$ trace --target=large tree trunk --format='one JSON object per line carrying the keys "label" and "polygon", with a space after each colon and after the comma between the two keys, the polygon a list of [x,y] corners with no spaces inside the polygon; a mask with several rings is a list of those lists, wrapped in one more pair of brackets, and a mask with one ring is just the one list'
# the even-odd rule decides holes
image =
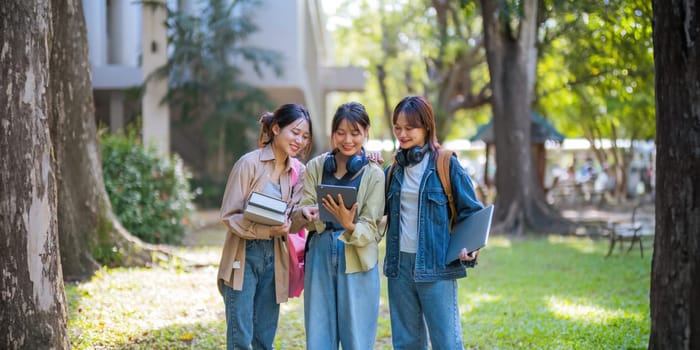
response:
{"label": "large tree trunk", "polygon": [[656,229],[650,293],[651,329],[649,349],[700,349],[700,182],[700,85],[700,22],[698,2],[690,0],[653,0],[654,22],[654,43],[657,132]]}
{"label": "large tree trunk", "polygon": [[97,225],[100,209],[97,192],[102,185],[95,173],[101,173],[99,152],[95,139],[96,131],[93,119],[94,107],[91,83],[89,79],[90,69],[87,59],[87,44],[81,4],[77,1],[53,1],[54,38],[51,42],[51,75],[56,78],[51,80],[49,87],[52,99],[50,114],[51,134],[54,147],[56,176],[59,184],[58,191],[59,204],[58,209],[59,235],[64,278],[71,280],[91,275],[100,266],[93,257],[93,249],[97,244]]}
{"label": "large tree trunk", "polygon": [[[380,93],[382,97],[383,115],[384,122],[390,129],[393,125],[393,117],[392,112],[389,101],[388,90],[386,84],[386,73],[385,69],[384,64],[376,64],[377,77],[377,81]],[[392,144],[396,144],[395,136],[392,132]]]}
{"label": "large tree trunk", "polygon": [[66,304],[58,248],[56,212],[56,183],[51,158],[51,145],[48,121],[50,101],[49,46],[52,27],[49,1],[3,0],[0,4],[0,83],[0,154],[3,158],[0,162],[0,256],[0,328],[0,349],[69,349],[69,341],[66,323]]}
{"label": "large tree trunk", "polygon": [[[431,94],[435,115],[438,140],[443,141],[453,128],[455,111],[466,109],[474,109],[487,104],[490,100],[490,92],[488,85],[482,86],[478,93],[474,93],[474,82],[471,75],[483,62],[483,57],[480,53],[483,39],[479,36],[473,36],[460,24],[464,12],[462,6],[459,2],[439,0],[432,0],[431,5],[435,12],[439,36],[439,51],[437,55],[426,60],[426,69],[434,91],[425,95]],[[449,52],[454,44],[448,39],[455,36],[466,44],[464,51],[458,53],[452,62],[446,60]]]}
{"label": "large tree trunk", "polygon": [[522,2],[524,16],[518,20],[519,26],[512,28],[512,24],[501,11],[501,0],[481,0],[484,26],[486,54],[490,73],[492,95],[491,102],[494,119],[494,124],[497,172],[496,177],[497,198],[494,231],[516,234],[523,234],[526,228],[539,232],[553,232],[568,233],[571,225],[546,203],[544,192],[538,184],[531,150],[530,127],[530,114],[537,53],[535,42],[538,23],[537,18],[538,0],[526,0]]}
{"label": "large tree trunk", "polygon": [[55,166],[58,185],[58,227],[64,277],[68,280],[87,278],[99,267],[99,263],[115,265],[142,265],[151,262],[150,245],[146,245],[123,229],[113,214],[103,181],[99,147],[97,141],[91,78],[85,24],[81,0],[52,0],[53,21],[55,30],[51,48],[51,73],[50,90],[52,99],[49,117],[51,133],[55,155]]}
{"label": "large tree trunk", "polygon": [[[375,64],[376,70],[377,80],[379,91],[382,98],[383,113],[383,117],[388,129],[391,129],[393,125],[392,118],[392,112],[391,105],[389,101],[389,95],[386,82],[387,76],[385,66],[389,58],[392,54],[391,45],[389,45],[392,39],[386,23],[386,15],[384,9],[384,2],[380,1],[380,21],[381,28],[383,57],[380,63]],[[390,132],[393,144],[396,144],[395,136],[393,132]]]}

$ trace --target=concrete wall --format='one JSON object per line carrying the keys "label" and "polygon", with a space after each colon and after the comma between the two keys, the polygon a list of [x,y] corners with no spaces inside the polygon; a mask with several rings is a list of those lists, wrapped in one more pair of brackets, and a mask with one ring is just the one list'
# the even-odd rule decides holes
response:
{"label": "concrete wall", "polygon": [[[265,0],[261,6],[253,9],[259,31],[253,34],[245,44],[276,51],[282,54],[283,75],[278,77],[270,69],[264,68],[262,76],[258,76],[251,65],[244,62],[236,62],[243,70],[243,80],[266,91],[277,105],[285,103],[300,103],[306,106],[313,119],[315,136],[314,143],[316,150],[326,150],[329,146],[330,120],[331,114],[326,105],[326,93],[333,91],[358,91],[364,89],[364,75],[361,69],[350,67],[333,67],[330,40],[325,28],[325,22],[321,0]],[[141,84],[152,70],[167,62],[167,44],[165,40],[165,29],[162,25],[166,13],[154,11],[151,6],[128,0],[87,0],[83,2],[88,34],[89,55],[93,74],[93,86],[96,91],[97,103],[107,104],[96,109],[110,116],[98,115],[101,120],[108,121],[112,130],[119,130],[125,123],[124,113],[134,108],[124,108],[124,90]],[[160,106],[160,100],[168,87],[166,81],[152,83],[147,87],[142,105],[142,114],[144,139],[154,141],[164,153],[168,151],[170,142],[169,113],[166,106]],[[198,0],[161,0],[172,8],[199,13]]]}

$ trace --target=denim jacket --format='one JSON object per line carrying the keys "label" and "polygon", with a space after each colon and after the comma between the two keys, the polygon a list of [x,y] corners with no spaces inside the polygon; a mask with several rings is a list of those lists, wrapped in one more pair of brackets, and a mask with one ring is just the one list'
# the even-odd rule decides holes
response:
{"label": "denim jacket", "polygon": [[[436,154],[431,151],[429,163],[420,183],[418,211],[418,245],[414,275],[415,282],[428,282],[466,277],[465,265],[457,261],[445,266],[446,255],[450,237],[449,227],[450,213],[447,197],[442,188],[436,168]],[[397,278],[399,274],[400,232],[400,202],[401,189],[404,177],[404,168],[397,164],[392,174],[386,198],[387,221],[386,251],[384,263],[384,274],[389,278]],[[457,216],[457,223],[482,208],[483,204],[477,200],[471,180],[454,155],[450,160],[450,179]]]}

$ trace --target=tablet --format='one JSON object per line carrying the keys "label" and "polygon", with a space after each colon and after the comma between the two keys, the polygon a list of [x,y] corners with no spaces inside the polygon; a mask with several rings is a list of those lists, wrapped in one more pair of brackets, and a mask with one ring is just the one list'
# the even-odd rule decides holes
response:
{"label": "tablet", "polygon": [[324,198],[330,194],[335,200],[337,204],[338,200],[338,194],[342,195],[343,200],[346,208],[350,209],[357,200],[357,188],[350,186],[342,186],[321,184],[316,186],[318,209],[319,207],[319,217],[321,222],[332,222],[337,225],[340,226],[334,216],[326,210],[322,203],[322,198]]}

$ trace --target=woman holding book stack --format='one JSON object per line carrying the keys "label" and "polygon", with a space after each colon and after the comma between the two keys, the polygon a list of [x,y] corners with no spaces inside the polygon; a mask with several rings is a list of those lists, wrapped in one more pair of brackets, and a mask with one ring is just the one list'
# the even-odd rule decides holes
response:
{"label": "woman holding book stack", "polygon": [[[399,102],[393,112],[393,131],[399,143],[394,165],[387,170],[387,222],[386,253],[383,268],[388,281],[388,291],[393,349],[428,349],[428,336],[433,349],[463,349],[456,279],[467,276],[465,267],[474,265],[478,251],[469,253],[463,248],[458,260],[447,263],[446,254],[450,237],[449,226],[451,218],[449,200],[441,183],[436,165],[440,147],[437,141],[435,120],[432,107],[423,97],[409,96]],[[477,199],[470,179],[455,157],[449,156],[449,175],[457,223],[483,207]]]}
{"label": "woman holding book stack", "polygon": [[[218,274],[218,285],[224,299],[227,325],[227,349],[272,349],[278,322],[279,304],[288,299],[288,256],[284,239],[289,232],[298,232],[306,223],[305,217],[317,215],[316,208],[294,209],[302,194],[304,166],[293,158],[301,153],[307,154],[311,147],[312,130],[310,116],[303,106],[296,104],[284,104],[272,113],[265,113],[260,119],[261,128],[258,148],[244,155],[234,164],[227,183],[220,214],[227,231]],[[247,209],[248,203],[255,198],[263,200],[261,205],[274,208],[281,199],[284,216],[280,218],[261,213],[252,216]]]}
{"label": "woman holding book stack", "polygon": [[[314,222],[307,226],[310,233],[307,238],[308,251],[305,259],[304,305],[306,348],[310,350],[338,349],[339,345],[345,350],[365,350],[374,348],[379,312],[379,297],[378,246],[381,236],[378,226],[384,212],[384,173],[377,163],[368,161],[363,146],[367,140],[370,124],[369,116],[361,104],[351,101],[338,107],[332,121],[331,145],[334,149],[309,160],[304,178],[304,195],[299,205],[306,208],[322,208],[325,212],[308,218]],[[355,191],[356,203],[347,202],[351,199],[330,194],[319,200],[317,196],[317,184],[351,187]]]}

